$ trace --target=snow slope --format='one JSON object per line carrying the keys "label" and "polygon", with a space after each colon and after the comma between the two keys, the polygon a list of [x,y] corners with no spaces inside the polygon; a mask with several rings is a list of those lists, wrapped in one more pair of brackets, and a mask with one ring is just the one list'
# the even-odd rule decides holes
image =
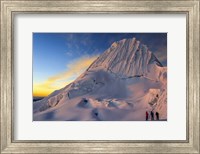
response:
{"label": "snow slope", "polygon": [[145,120],[145,112],[153,110],[154,112],[158,111],[162,119],[167,119],[167,68],[162,66],[162,65],[152,52],[148,50],[147,46],[141,44],[134,38],[130,39],[125,39],[113,43],[110,48],[109,48],[93,62],[89,68],[72,83],[61,89],[54,92],[47,97],[39,101],[33,103],[33,120],[76,120],[104,120],[102,121],[111,120]]}

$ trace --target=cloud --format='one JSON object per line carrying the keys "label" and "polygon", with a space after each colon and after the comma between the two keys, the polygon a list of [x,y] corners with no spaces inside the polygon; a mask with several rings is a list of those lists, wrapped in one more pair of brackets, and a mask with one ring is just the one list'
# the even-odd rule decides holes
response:
{"label": "cloud", "polygon": [[72,56],[73,55],[72,51],[67,51],[65,54],[68,56]]}
{"label": "cloud", "polygon": [[[81,46],[88,46],[92,44],[93,43],[92,34],[88,33],[80,34],[82,33],[68,33],[66,36],[66,45],[69,47],[74,47],[79,48]],[[77,45],[79,46],[76,46]]]}
{"label": "cloud", "polygon": [[[66,45],[69,52],[73,53],[73,55],[79,55],[81,56],[83,52],[86,52],[85,49],[86,48],[87,48],[87,53],[89,52],[88,49],[89,51],[88,47],[92,47],[93,46],[93,42],[92,35],[94,34],[88,33],[83,33],[85,34],[79,33],[69,33],[65,35]],[[72,56],[67,54],[69,53],[66,53],[67,56]]]}
{"label": "cloud", "polygon": [[50,94],[52,92],[65,86],[70,83],[84,72],[92,63],[98,56],[99,55],[95,55],[90,57],[88,56],[84,56],[74,61],[69,63],[67,66],[67,71],[57,74],[48,78],[48,79],[41,83],[35,83],[33,86],[33,95],[36,96],[46,96]]}

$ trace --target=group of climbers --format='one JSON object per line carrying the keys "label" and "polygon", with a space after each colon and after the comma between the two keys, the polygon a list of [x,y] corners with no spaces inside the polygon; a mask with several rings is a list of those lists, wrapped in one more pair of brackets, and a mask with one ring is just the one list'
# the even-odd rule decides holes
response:
{"label": "group of climbers", "polygon": [[157,120],[159,120],[159,113],[157,112],[155,113],[156,119],[154,119],[154,114],[153,110],[149,113],[150,112],[146,111],[146,121],[150,120],[149,119],[150,116],[152,121]]}

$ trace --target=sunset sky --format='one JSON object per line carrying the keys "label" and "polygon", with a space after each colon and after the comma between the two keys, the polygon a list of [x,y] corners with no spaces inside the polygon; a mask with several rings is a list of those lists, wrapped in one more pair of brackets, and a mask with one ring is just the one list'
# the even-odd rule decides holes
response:
{"label": "sunset sky", "polygon": [[137,40],[140,40],[141,43],[147,45],[150,51],[152,51],[163,65],[166,66],[167,64],[167,33],[33,33],[33,96],[46,96],[50,94],[50,93],[63,87],[75,80],[76,78],[88,68],[90,64],[114,42],[126,38],[131,38],[136,37]]}

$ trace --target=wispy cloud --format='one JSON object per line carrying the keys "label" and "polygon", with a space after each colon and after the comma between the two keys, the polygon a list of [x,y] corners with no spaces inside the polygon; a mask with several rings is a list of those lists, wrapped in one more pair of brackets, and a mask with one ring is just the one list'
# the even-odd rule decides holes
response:
{"label": "wispy cloud", "polygon": [[68,56],[72,56],[73,55],[72,51],[67,51],[65,54]]}
{"label": "wispy cloud", "polygon": [[87,56],[84,56],[74,61],[69,63],[66,67],[67,67],[67,71],[57,74],[48,78],[48,79],[41,83],[35,83],[33,86],[33,95],[36,96],[46,96],[50,94],[52,92],[56,90],[61,88],[70,83],[85,71],[98,56],[99,55],[96,55],[91,57]]}
{"label": "wispy cloud", "polygon": [[[86,33],[83,35],[79,33],[68,33],[66,36],[66,45],[69,51],[73,51],[73,54],[78,55],[82,56],[81,55],[85,52],[89,52],[83,48],[85,48],[92,47],[93,45],[93,41],[92,36],[93,34],[88,33],[88,34]],[[66,55],[68,54],[67,52]]]}

